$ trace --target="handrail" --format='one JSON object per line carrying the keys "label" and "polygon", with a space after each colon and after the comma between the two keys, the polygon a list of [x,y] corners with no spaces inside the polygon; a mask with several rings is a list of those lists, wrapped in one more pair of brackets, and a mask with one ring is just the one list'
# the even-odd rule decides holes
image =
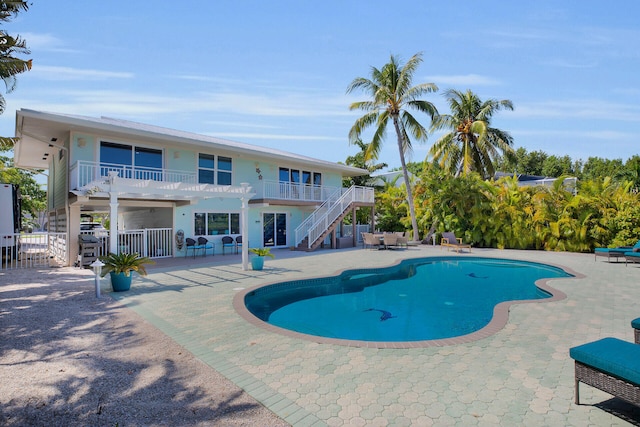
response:
{"label": "handrail", "polygon": [[370,187],[353,186],[348,189],[341,189],[336,192],[297,227],[295,231],[295,246],[302,242],[308,235],[308,248],[310,248],[316,241],[339,216],[343,214],[348,207],[353,203],[359,202],[364,203],[374,203],[374,189]]}
{"label": "handrail", "polygon": [[107,177],[111,171],[117,171],[119,178],[166,182],[174,182],[197,183],[197,173],[181,170],[175,170],[107,163],[87,161],[77,161],[71,168],[71,189],[79,189],[94,181]]}

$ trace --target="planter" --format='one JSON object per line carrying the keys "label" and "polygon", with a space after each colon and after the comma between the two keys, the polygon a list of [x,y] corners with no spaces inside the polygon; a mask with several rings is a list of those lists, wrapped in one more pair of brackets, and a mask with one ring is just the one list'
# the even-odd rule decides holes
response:
{"label": "planter", "polygon": [[110,272],[112,288],[114,292],[119,292],[131,290],[130,289],[132,278],[132,273],[131,271],[127,277],[124,273],[118,273]]}
{"label": "planter", "polygon": [[264,256],[253,256],[251,259],[252,269],[255,270],[262,270],[264,265]]}

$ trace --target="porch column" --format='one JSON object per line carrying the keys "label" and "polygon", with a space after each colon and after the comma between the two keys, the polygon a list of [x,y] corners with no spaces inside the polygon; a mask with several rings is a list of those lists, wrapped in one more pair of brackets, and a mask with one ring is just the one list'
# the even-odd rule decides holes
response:
{"label": "porch column", "polygon": [[241,183],[243,190],[243,196],[241,199],[241,234],[243,238],[242,245],[242,269],[246,272],[248,269],[248,249],[249,244],[248,233],[248,200],[249,198],[248,193],[252,190],[248,183]]}
{"label": "porch column", "polygon": [[110,197],[110,211],[109,215],[110,217],[109,240],[109,252],[118,254],[118,197],[115,185],[115,180],[118,174],[118,171],[109,171],[109,177],[110,189],[109,193]]}

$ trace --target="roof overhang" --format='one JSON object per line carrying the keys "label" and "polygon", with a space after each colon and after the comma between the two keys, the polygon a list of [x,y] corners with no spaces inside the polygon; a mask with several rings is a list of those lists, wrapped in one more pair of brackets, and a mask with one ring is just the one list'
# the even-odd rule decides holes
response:
{"label": "roof overhang", "polygon": [[16,135],[19,139],[14,149],[14,161],[17,167],[36,169],[48,169],[49,165],[48,159],[62,149],[71,132],[84,132],[124,138],[138,138],[188,146],[222,150],[233,153],[236,157],[255,160],[276,161],[280,163],[287,162],[302,166],[307,165],[311,168],[320,168],[338,173],[345,177],[368,175],[368,171],[338,163],[321,160],[275,149],[226,140],[209,136],[123,120],[103,117],[99,118],[44,112],[26,109],[16,111]]}

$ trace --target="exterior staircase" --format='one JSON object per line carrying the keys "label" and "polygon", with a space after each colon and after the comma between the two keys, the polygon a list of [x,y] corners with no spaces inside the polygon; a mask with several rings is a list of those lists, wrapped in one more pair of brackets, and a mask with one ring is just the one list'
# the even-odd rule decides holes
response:
{"label": "exterior staircase", "polygon": [[327,236],[335,230],[344,218],[351,210],[355,206],[374,206],[374,189],[370,187],[353,186],[347,189],[343,187],[333,194],[295,229],[295,234],[296,250],[308,251],[312,251],[318,248],[324,241]]}

